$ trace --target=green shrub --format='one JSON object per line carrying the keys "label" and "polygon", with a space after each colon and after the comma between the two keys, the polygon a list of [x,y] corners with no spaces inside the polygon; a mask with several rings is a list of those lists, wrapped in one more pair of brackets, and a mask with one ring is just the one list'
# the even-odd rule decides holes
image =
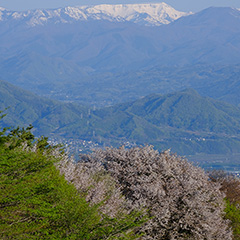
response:
{"label": "green shrub", "polygon": [[[30,133],[31,127],[27,129],[15,129],[5,136],[3,130],[0,138],[3,142],[0,146],[0,239],[104,239],[135,239],[139,236],[135,232],[136,227],[140,225],[145,220],[141,212],[134,212],[129,215],[123,215],[118,218],[112,218],[101,213],[99,209],[101,203],[97,204],[91,204],[86,201],[84,195],[77,191],[73,185],[67,182],[56,166],[59,160],[51,154],[52,147],[48,146],[46,137],[38,140],[34,140],[34,136]],[[22,145],[26,143],[27,145],[24,150]]]}
{"label": "green shrub", "polygon": [[223,171],[211,171],[209,175],[211,180],[214,182],[218,182],[221,186],[220,190],[225,193],[226,197],[225,198],[226,205],[225,210],[226,215],[225,216],[226,219],[230,220],[230,225],[233,231],[233,239],[236,240],[240,240],[240,182],[239,178],[236,177]]}
{"label": "green shrub", "polygon": [[226,200],[226,206],[225,210],[226,214],[226,218],[230,220],[231,222],[231,226],[233,230],[233,239],[236,240],[240,240],[240,205],[235,203],[230,203],[230,201],[228,200]]}

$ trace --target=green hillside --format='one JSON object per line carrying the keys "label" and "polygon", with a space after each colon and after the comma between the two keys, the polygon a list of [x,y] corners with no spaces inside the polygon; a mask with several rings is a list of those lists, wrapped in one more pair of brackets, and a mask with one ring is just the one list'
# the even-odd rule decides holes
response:
{"label": "green hillside", "polygon": [[48,135],[52,133],[56,132],[60,135],[65,135],[69,125],[74,126],[75,123],[79,123],[78,124],[84,132],[87,127],[87,122],[82,120],[88,115],[88,108],[84,106],[79,105],[70,103],[63,103],[43,98],[14,86],[4,81],[0,81],[0,109],[2,110],[8,107],[10,108],[6,111],[7,115],[2,121],[3,126],[14,126],[19,125],[23,127],[27,126],[31,123],[34,127],[33,131],[37,135]]}
{"label": "green hillside", "polygon": [[166,95],[160,95],[154,94],[133,102],[122,104],[101,110],[96,111],[95,114],[103,120],[94,124],[95,126],[105,130],[105,134],[121,137],[124,135],[131,140],[135,140],[140,143],[151,143],[161,149],[170,148],[174,151],[184,154],[207,153],[227,153],[238,152],[239,145],[240,123],[240,111],[237,107],[218,101],[208,98],[201,97],[196,91],[190,89]]}
{"label": "green hillside", "polygon": [[240,112],[239,108],[230,105],[223,102],[216,101],[209,98],[203,98],[195,91],[191,89],[165,95],[160,95],[154,94],[129,104],[124,104],[120,106],[120,109],[134,114],[147,120],[158,127],[163,125],[186,130],[195,131],[223,133],[232,134],[236,134],[240,133]]}
{"label": "green hillside", "polygon": [[170,147],[175,152],[186,155],[200,153],[215,154],[240,153],[240,111],[238,107],[222,102],[200,96],[196,91],[190,89],[165,95],[153,94],[135,101],[97,110],[88,107],[70,103],[59,102],[39,97],[31,93],[18,88],[4,81],[0,81],[0,109],[11,107],[6,111],[7,115],[2,121],[2,126],[15,125],[26,126],[32,123],[35,135],[42,135],[58,137],[62,138],[85,139],[117,146],[124,142],[130,141],[139,144],[154,144],[160,151]]}

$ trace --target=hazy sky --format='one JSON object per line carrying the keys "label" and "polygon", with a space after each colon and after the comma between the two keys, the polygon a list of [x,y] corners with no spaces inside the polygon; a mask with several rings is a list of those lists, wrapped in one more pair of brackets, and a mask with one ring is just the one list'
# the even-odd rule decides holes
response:
{"label": "hazy sky", "polygon": [[[0,0],[0,6],[6,8],[10,10],[24,10],[40,8],[55,8],[67,6],[89,5],[104,4],[102,3],[113,4],[118,4],[123,3],[121,4],[134,3],[148,3],[150,2],[155,3],[163,1],[155,0],[148,1],[144,0],[90,0],[86,1],[82,0]],[[240,0],[165,0],[164,2],[170,5],[178,10],[185,11],[191,11],[196,12],[208,7],[213,6],[224,6],[240,8]]]}

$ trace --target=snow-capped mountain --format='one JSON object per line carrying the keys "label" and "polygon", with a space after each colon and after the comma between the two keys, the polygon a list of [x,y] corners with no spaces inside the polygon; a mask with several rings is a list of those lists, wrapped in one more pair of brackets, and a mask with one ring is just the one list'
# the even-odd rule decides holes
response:
{"label": "snow-capped mountain", "polygon": [[[119,7],[109,6],[111,11],[102,5],[92,7],[66,8],[51,10],[40,10],[21,12],[13,12],[0,8],[0,79],[4,79],[26,89],[49,96],[55,95],[57,99],[64,99],[65,95],[72,94],[82,101],[92,98],[95,102],[108,96],[107,102],[113,99],[122,99],[123,93],[127,98],[132,97],[131,90],[136,91],[138,97],[157,91],[173,90],[174,86],[194,87],[199,86],[203,94],[210,93],[218,97],[225,95],[225,99],[229,99],[229,93],[234,94],[234,103],[240,104],[240,86],[239,82],[240,56],[240,10],[231,8],[218,8],[212,7],[179,19],[169,24],[156,27],[148,27],[133,23],[137,19],[136,15],[145,16],[144,24],[150,24],[146,16],[151,16],[154,20],[160,11],[155,10],[141,15],[139,10],[151,5],[141,4],[124,10],[124,4]],[[234,65],[237,70],[232,72],[226,67],[227,77],[214,67],[207,67],[205,72],[205,66],[216,66]],[[103,19],[103,16],[112,21],[93,21],[92,19]],[[117,86],[121,86],[122,92],[118,91]],[[166,6],[165,4],[154,5],[150,6]],[[189,70],[192,66],[197,66],[193,70]],[[177,68],[185,68],[178,72]],[[145,75],[143,69],[148,69]],[[103,15],[103,6],[106,11]],[[148,71],[152,72],[149,78]],[[153,70],[160,68],[164,70]]]}
{"label": "snow-capped mountain", "polygon": [[186,16],[192,13],[180,12],[165,3],[150,3],[148,4],[125,4],[111,5],[105,4],[93,6],[88,6],[70,7],[48,10],[35,10],[19,12],[14,11],[10,11],[0,7],[0,21],[11,20],[26,20],[26,23],[31,26],[42,25],[49,22],[57,24],[58,23],[69,23],[77,21],[96,20],[105,20],[117,22],[121,22],[128,21],[136,23],[143,25],[152,26],[157,26],[170,23],[183,16]]}

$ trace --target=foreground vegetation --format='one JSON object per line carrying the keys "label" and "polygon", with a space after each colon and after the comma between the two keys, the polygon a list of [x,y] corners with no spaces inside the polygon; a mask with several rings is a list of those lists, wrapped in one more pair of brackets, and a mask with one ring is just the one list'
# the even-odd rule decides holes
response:
{"label": "foreground vegetation", "polygon": [[150,146],[127,149],[123,147],[118,149],[110,148],[96,151],[89,155],[82,155],[80,160],[77,164],[56,147],[49,146],[46,138],[35,139],[30,128],[24,129],[13,129],[6,134],[7,129],[0,131],[0,239],[7,239],[148,239],[194,239],[198,240],[209,239],[240,239],[240,184],[239,180],[231,176],[213,173],[209,176],[183,159],[166,151],[160,154]]}
{"label": "foreground vegetation", "polygon": [[75,187],[67,182],[56,166],[60,159],[52,155],[55,148],[49,147],[44,137],[34,142],[34,136],[30,133],[29,129],[14,129],[8,136],[4,136],[2,131],[0,138],[0,238],[3,239],[135,239],[139,236],[134,231],[145,219],[140,211],[132,211],[128,215],[118,212],[116,217],[111,217],[103,213],[98,209],[104,204],[104,200],[100,203],[90,205],[86,200],[84,194],[77,191]]}
{"label": "foreground vegetation", "polygon": [[209,174],[211,181],[220,183],[221,185],[221,191],[225,193],[226,195],[226,199],[225,197],[226,204],[225,211],[226,213],[225,218],[230,220],[230,224],[232,228],[233,232],[233,239],[236,240],[240,240],[240,180],[232,175],[230,175],[223,171],[214,171]]}
{"label": "foreground vegetation", "polygon": [[[108,173],[120,189],[126,199],[130,209],[147,208],[150,219],[147,223],[141,226],[139,231],[144,234],[140,239],[164,239],[168,240],[175,239],[181,240],[186,239],[204,240],[207,239],[232,239],[232,235],[228,220],[224,219],[224,194],[220,190],[220,184],[209,181],[209,177],[199,168],[195,167],[184,159],[173,154],[168,151],[161,153],[155,150],[150,146],[141,147],[137,147],[129,149],[122,147],[118,149],[114,148],[108,148],[96,151],[92,154],[88,155],[83,155],[81,161],[76,165],[67,162],[68,167],[63,168],[69,171],[66,176],[69,181],[73,182],[78,189],[81,189],[82,182],[86,182],[86,173],[103,175]],[[96,201],[99,197],[98,193],[105,187],[101,187],[97,182],[96,187],[97,191],[93,191],[90,198]],[[115,207],[110,203],[116,201],[110,201],[109,206],[111,208]]]}

